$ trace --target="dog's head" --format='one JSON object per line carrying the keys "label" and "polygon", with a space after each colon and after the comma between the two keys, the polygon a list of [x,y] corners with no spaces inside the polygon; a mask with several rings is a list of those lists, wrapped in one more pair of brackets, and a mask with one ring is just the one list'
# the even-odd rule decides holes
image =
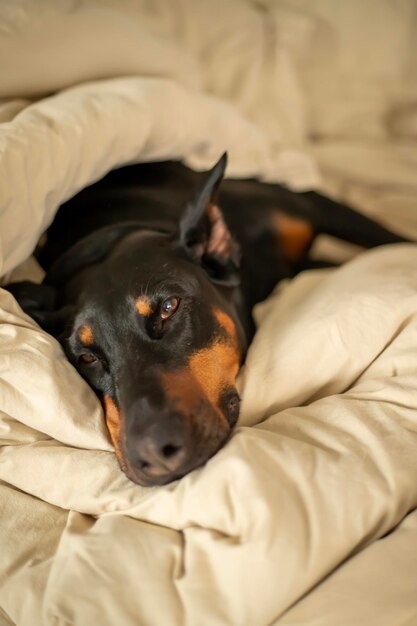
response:
{"label": "dog's head", "polygon": [[225,154],[206,176],[196,196],[185,209],[175,234],[139,229],[134,223],[105,228],[81,241],[58,260],[46,279],[50,284],[66,286],[59,296],[62,310],[70,313],[63,342],[68,358],[102,398],[108,427],[121,467],[131,480],[144,485],[164,484],[182,476],[206,461],[226,442],[238,418],[239,402],[235,382],[245,349],[245,337],[236,307],[236,297],[239,280],[239,250],[228,229],[215,197],[227,163]]}

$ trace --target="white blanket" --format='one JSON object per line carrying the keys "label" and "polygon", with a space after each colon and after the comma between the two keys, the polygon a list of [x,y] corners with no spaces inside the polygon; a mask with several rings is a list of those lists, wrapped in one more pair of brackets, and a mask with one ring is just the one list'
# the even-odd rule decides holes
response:
{"label": "white blanket", "polygon": [[[371,543],[395,527],[417,504],[417,365],[417,251],[410,244],[368,252],[337,271],[303,274],[256,308],[258,330],[240,378],[242,413],[235,437],[205,466],[166,488],[144,489],[129,482],[119,470],[96,397],[67,361],[57,343],[25,316],[8,293],[0,290],[0,622],[28,625],[138,624],[209,625],[316,624],[405,624],[416,617],[417,562],[401,558],[417,538],[415,515],[383,542]],[[318,118],[319,96],[299,67],[300,59],[310,59],[315,78],[340,105],[347,97],[331,89],[330,75],[321,76],[322,58],[314,58],[315,37],[340,29],[340,50],[348,54],[349,32],[377,13],[385,26],[374,32],[374,43],[383,49],[385,28],[394,32],[396,45],[385,70],[396,83],[401,105],[408,105],[411,91],[404,88],[409,31],[410,1],[397,13],[388,0],[364,8],[355,0],[340,23],[329,2],[291,2],[152,2],[88,2],[24,0],[0,6],[0,56],[9,62],[0,66],[0,115],[5,121],[0,127],[0,274],[5,277],[27,258],[61,202],[115,166],[134,161],[181,157],[194,167],[207,167],[227,148],[231,156],[229,173],[283,180],[301,189],[320,184],[311,152],[324,165],[324,185],[363,201],[363,208],[392,224],[401,207],[400,229],[417,233],[415,180],[413,176],[412,117],[401,110],[394,128],[407,129],[407,145],[395,150],[381,134],[394,95],[388,90],[373,109],[375,90],[361,101],[361,84],[380,91],[382,83],[370,82],[372,64],[360,68],[352,117]],[[398,551],[392,578],[373,571],[374,583],[386,589],[384,617],[366,604],[361,592],[380,601],[368,575],[392,548]],[[353,558],[284,616],[286,610],[353,554]],[[367,120],[372,110],[374,123],[369,134],[351,121]],[[378,136],[378,145],[351,143],[360,131],[368,141]],[[310,132],[326,140],[313,149],[306,143]],[[399,611],[398,594],[388,595],[405,575]],[[339,59],[347,77],[352,69],[342,53]],[[333,601],[346,593],[350,601]],[[378,212],[380,198],[387,210]],[[63,88],[56,96],[40,97]]]}

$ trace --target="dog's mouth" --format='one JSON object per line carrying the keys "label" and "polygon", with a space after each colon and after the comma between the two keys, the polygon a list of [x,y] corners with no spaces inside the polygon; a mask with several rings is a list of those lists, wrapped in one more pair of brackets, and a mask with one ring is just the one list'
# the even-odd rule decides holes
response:
{"label": "dog's mouth", "polygon": [[[204,464],[223,447],[231,435],[238,411],[238,395],[229,394],[229,403],[233,410],[232,419],[228,419],[206,401],[202,401],[196,410],[190,414],[162,411],[157,415],[148,416],[147,420],[142,417],[139,425],[133,420],[125,417],[110,397],[104,396],[104,404],[106,421],[120,467],[129,479],[133,482],[145,487],[164,485],[181,478]],[[137,402],[143,410],[143,400]]]}

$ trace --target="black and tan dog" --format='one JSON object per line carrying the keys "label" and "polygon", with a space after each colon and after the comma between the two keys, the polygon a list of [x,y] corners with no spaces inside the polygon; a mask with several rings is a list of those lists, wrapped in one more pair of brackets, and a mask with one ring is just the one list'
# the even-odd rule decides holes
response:
{"label": "black and tan dog", "polygon": [[23,307],[41,326],[60,339],[69,359],[103,400],[107,425],[122,469],[131,480],[147,486],[168,483],[204,463],[227,441],[239,415],[239,398],[234,384],[253,331],[250,308],[268,295],[279,279],[292,276],[308,264],[308,252],[316,234],[325,233],[367,247],[404,240],[349,208],[313,192],[296,194],[281,186],[249,180],[225,180],[219,190],[226,166],[225,154],[208,174],[196,174],[179,163],[159,163],[128,167],[115,171],[62,206],[48,234],[48,242],[38,256],[48,273],[42,285],[23,283],[8,286]]}

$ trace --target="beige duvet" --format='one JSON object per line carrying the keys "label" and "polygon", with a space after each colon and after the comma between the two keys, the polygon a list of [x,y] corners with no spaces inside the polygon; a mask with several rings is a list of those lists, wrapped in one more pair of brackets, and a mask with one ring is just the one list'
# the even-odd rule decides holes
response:
{"label": "beige duvet", "polygon": [[[417,618],[417,250],[411,243],[363,253],[340,269],[306,273],[280,288],[254,311],[259,328],[239,380],[243,413],[232,441],[202,468],[167,487],[147,489],[131,484],[119,470],[96,397],[65,359],[59,345],[24,315],[8,292],[0,290],[0,623],[24,625],[195,626],[215,625],[414,626]],[[333,93],[339,114],[327,128],[305,114],[318,108],[317,95],[297,71],[299,56],[320,24],[337,30],[338,20],[327,2],[317,0],[311,13],[300,2],[255,4],[235,1],[221,7],[223,22],[216,22],[217,3],[155,2],[152,9],[143,2],[25,2],[0,6],[0,55],[9,62],[0,66],[1,113],[0,136],[0,260],[4,282],[27,257],[62,201],[115,166],[134,161],[175,157],[204,168],[227,147],[231,157],[230,173],[284,181],[299,188],[320,184],[361,200],[363,209],[412,234],[417,228],[412,115],[400,120],[408,135],[405,141],[382,139],[384,111],[379,111],[361,149],[358,128],[375,100],[361,98],[364,76],[359,76],[350,118],[342,115],[343,94]],[[383,41],[383,24],[402,42],[409,33],[413,2],[404,2],[399,15],[388,1],[377,6],[382,21],[374,42]],[[364,21],[359,3],[354,2],[341,31],[341,51],[346,29]],[[319,146],[306,143],[308,123],[325,138]],[[397,90],[405,103],[410,93],[399,80]],[[115,32],[118,38],[109,56],[108,36]],[[392,58],[385,71],[399,74]],[[264,56],[274,42],[275,55]],[[269,31],[261,28],[268,15]]]}

